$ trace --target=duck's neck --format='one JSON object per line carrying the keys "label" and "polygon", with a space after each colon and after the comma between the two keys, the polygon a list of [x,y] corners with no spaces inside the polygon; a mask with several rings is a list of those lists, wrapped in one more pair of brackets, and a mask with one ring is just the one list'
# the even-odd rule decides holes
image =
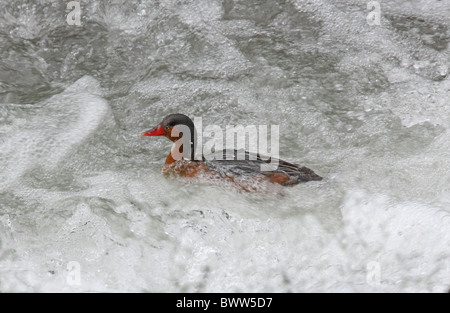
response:
{"label": "duck's neck", "polygon": [[176,162],[177,161],[173,158],[172,154],[172,150],[171,152],[166,159],[165,164],[166,166]]}
{"label": "duck's neck", "polygon": [[[165,164],[166,166],[176,162],[177,161],[173,156],[173,154],[177,154],[176,149],[179,149],[179,153],[183,154],[183,146],[182,144],[180,148],[176,145],[173,146],[172,150],[166,159]],[[191,155],[190,160],[194,160],[194,153],[195,155],[194,145],[192,145],[191,148]]]}

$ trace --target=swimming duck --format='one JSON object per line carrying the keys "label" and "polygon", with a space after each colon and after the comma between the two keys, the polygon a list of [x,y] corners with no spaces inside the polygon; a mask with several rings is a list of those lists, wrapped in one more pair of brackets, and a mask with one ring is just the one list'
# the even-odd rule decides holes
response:
{"label": "swimming duck", "polygon": [[[225,150],[218,152],[222,154],[220,158],[214,159],[210,157],[201,156],[200,158],[195,156],[196,140],[196,130],[193,121],[187,116],[183,114],[172,114],[165,117],[160,124],[150,130],[144,132],[141,136],[163,136],[174,142],[184,141],[180,144],[175,144],[172,150],[167,157],[163,169],[164,174],[173,176],[190,177],[196,177],[222,179],[233,182],[240,187],[247,191],[251,188],[248,183],[255,184],[262,182],[268,182],[285,186],[291,186],[310,181],[319,181],[323,179],[309,168],[303,167],[280,160],[276,160],[278,165],[276,169],[269,171],[262,170],[264,164],[273,163],[273,159],[264,157],[258,154],[246,152],[241,154],[236,150]],[[183,140],[183,128],[186,133],[190,133],[190,140]],[[245,159],[241,157],[244,155]]]}

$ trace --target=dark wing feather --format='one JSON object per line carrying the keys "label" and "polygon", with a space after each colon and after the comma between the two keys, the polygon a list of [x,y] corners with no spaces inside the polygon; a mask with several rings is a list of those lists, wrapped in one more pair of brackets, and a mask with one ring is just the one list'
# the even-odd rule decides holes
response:
{"label": "dark wing feather", "polygon": [[[222,152],[216,153],[204,160],[207,168],[209,170],[217,172],[221,176],[250,176],[258,173],[263,175],[284,174],[289,176],[290,181],[286,184],[292,184],[300,182],[317,181],[323,179],[309,168],[303,167],[278,159],[278,168],[273,171],[261,171],[261,165],[271,163],[272,158],[262,157],[258,154],[235,150],[223,150]],[[215,159],[210,158],[215,157]]]}

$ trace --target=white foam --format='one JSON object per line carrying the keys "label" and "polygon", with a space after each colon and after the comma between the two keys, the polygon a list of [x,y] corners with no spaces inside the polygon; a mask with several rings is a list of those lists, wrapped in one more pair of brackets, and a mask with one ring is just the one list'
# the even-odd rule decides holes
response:
{"label": "white foam", "polygon": [[108,103],[98,96],[102,94],[99,84],[93,77],[83,77],[62,93],[54,96],[48,100],[35,106],[20,106],[8,105],[9,114],[17,114],[21,118],[14,120],[12,125],[2,129],[1,152],[0,158],[4,160],[0,176],[0,190],[10,187],[28,170],[40,167],[46,170],[54,170],[63,159],[80,144],[96,131],[110,111]]}
{"label": "white foam", "polygon": [[[370,195],[362,191],[350,192],[342,209],[343,219],[346,224],[345,235],[354,245],[358,245],[362,248],[351,252],[358,253],[353,256],[360,262],[379,262],[381,269],[381,285],[384,286],[401,284],[405,291],[436,291],[445,292],[448,287],[447,277],[450,271],[449,257],[450,235],[450,213],[427,205],[411,202],[398,202],[383,195]],[[427,280],[420,280],[426,276]]]}
{"label": "white foam", "polygon": [[[370,27],[366,21],[366,1],[337,1],[325,0],[279,2],[284,11],[267,22],[272,1],[256,11],[244,1],[231,1],[233,19],[223,20],[224,7],[213,1],[166,1],[155,7],[153,1],[130,7],[125,0],[103,8],[95,1],[85,7],[114,36],[141,45],[137,57],[131,47],[125,51],[132,62],[142,62],[142,72],[118,73],[133,83],[129,93],[118,95],[111,90],[115,118],[120,125],[111,134],[98,131],[104,124],[113,123],[99,82],[87,75],[61,93],[35,106],[1,106],[0,113],[0,291],[78,291],[225,292],[336,291],[443,292],[449,288],[450,121],[448,112],[449,78],[432,82],[433,71],[445,73],[449,53],[428,47],[414,34],[395,29],[389,19],[394,15],[409,21],[409,16],[447,23],[448,2],[442,1],[431,6],[426,0],[382,2],[383,27]],[[140,138],[140,132],[175,111],[204,117],[205,124],[285,124],[280,150],[283,158],[306,165],[325,177],[325,181],[284,189],[283,195],[237,193],[224,187],[166,178],[159,172],[170,144],[158,139]],[[81,284],[73,287],[67,283],[69,261],[81,265]],[[380,281],[375,284],[370,279],[368,265],[379,264]],[[117,85],[115,72],[98,70],[108,85]],[[146,46],[141,35],[150,36],[152,45]],[[103,53],[118,48],[110,41]],[[69,182],[53,181],[58,174]]]}

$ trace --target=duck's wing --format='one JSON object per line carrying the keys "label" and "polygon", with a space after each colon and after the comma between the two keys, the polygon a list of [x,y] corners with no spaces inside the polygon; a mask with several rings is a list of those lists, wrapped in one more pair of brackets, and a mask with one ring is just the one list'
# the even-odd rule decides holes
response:
{"label": "duck's wing", "polygon": [[[299,166],[282,160],[269,157],[265,157],[258,154],[240,150],[223,150],[223,151],[216,153],[204,158],[205,163],[208,170],[214,171],[222,176],[251,176],[257,174],[271,176],[275,174],[279,174],[288,176],[288,184],[318,180],[322,180],[322,178],[309,168]],[[270,171],[264,170],[268,164],[277,164],[278,166]]]}

